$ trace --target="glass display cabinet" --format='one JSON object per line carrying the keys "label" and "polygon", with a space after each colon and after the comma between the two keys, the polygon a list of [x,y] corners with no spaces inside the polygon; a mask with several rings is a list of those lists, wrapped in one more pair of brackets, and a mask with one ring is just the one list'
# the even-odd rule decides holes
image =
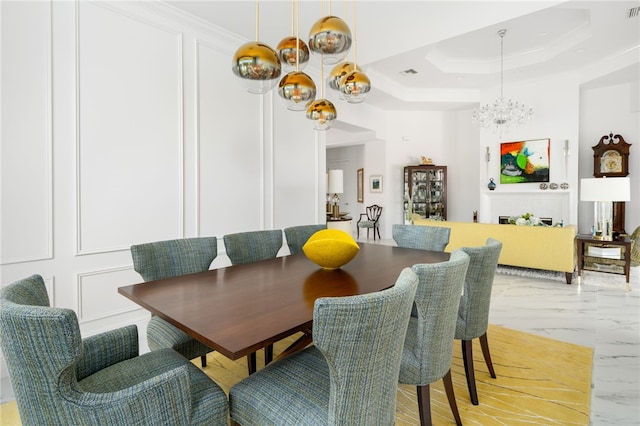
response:
{"label": "glass display cabinet", "polygon": [[447,166],[425,165],[417,165],[404,167],[404,219],[411,220],[413,214],[418,214],[422,218],[429,218],[435,220],[446,220],[446,188]]}

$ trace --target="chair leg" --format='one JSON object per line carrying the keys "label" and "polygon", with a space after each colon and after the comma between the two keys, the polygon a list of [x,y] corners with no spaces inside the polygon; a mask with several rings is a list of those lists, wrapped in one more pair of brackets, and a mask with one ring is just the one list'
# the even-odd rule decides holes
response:
{"label": "chair leg", "polygon": [[485,362],[492,378],[497,378],[493,367],[489,349],[487,337],[486,332],[479,337],[480,342]]}
{"label": "chair leg", "polygon": [[367,228],[367,240],[369,238],[369,234],[370,228]]}
{"label": "chair leg", "polygon": [[465,373],[469,391],[471,401],[474,406],[479,404],[478,400],[476,387],[475,382],[473,359],[472,340],[462,340],[462,350]]}
{"label": "chair leg", "polygon": [[359,231],[360,227],[357,225],[356,229],[357,227],[357,237],[359,240]]}
{"label": "chair leg", "polygon": [[459,413],[455,397],[453,385],[451,375],[450,369],[443,378],[443,382],[445,390],[451,410],[457,426],[462,426],[462,424]]}
{"label": "chair leg", "polygon": [[254,352],[248,355],[247,354],[248,374],[250,375],[256,372],[257,368],[256,353]]}
{"label": "chair leg", "polygon": [[206,355],[202,355],[201,358],[201,365],[203,368],[206,367],[207,363],[206,359]]}
{"label": "chair leg", "polygon": [[431,426],[432,424],[430,402],[430,388],[428,384],[424,385],[417,386],[417,395],[419,412],[420,422],[420,426]]}
{"label": "chair leg", "polygon": [[[378,235],[378,239],[382,239],[381,238],[379,230],[379,227],[376,227]],[[375,233],[375,230],[374,231]]]}
{"label": "chair leg", "polygon": [[273,345],[271,344],[264,348],[265,364],[265,366],[272,362],[273,358]]}

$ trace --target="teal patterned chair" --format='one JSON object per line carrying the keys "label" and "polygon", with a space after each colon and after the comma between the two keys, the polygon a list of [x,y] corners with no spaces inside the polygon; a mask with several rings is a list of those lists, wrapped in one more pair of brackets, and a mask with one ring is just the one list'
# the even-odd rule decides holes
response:
{"label": "teal patterned chair", "polygon": [[503,243],[491,238],[487,238],[485,246],[478,247],[465,247],[460,249],[470,256],[470,262],[465,281],[463,294],[461,298],[454,339],[462,341],[462,348],[463,360],[468,387],[472,404],[478,405],[478,398],[476,389],[472,348],[472,340],[478,337],[487,367],[492,378],[496,378],[490,355],[487,334],[490,303],[493,281]]}
{"label": "teal patterned chair", "polygon": [[232,423],[244,426],[262,425],[339,425],[380,426],[393,425],[395,421],[397,386],[403,344],[411,306],[418,283],[417,275],[408,268],[401,272],[394,287],[371,294],[334,298],[318,298],[314,304],[313,325],[314,345],[274,362],[232,387],[230,391],[230,410]]}
{"label": "teal patterned chair", "polygon": [[450,228],[431,226],[394,224],[392,227],[392,236],[399,247],[403,247],[426,250],[437,251],[443,251],[449,242],[450,236]]}
{"label": "teal patterned chair", "polygon": [[326,224],[320,224],[316,225],[305,225],[289,227],[284,229],[287,244],[291,254],[301,253],[304,245],[311,236],[318,231],[326,229]]}
{"label": "teal patterned chair", "polygon": [[[217,256],[217,237],[202,237],[200,238],[188,238],[147,243],[131,246],[130,250],[133,258],[134,268],[142,277],[146,281],[150,281],[199,272],[206,271]],[[206,367],[206,354],[213,350],[166,321],[153,314],[147,326],[147,337],[149,348],[153,350],[164,348],[171,348],[189,359],[200,357],[202,366]]]}
{"label": "teal patterned chair", "polygon": [[417,315],[410,318],[402,356],[402,360],[398,382],[417,386],[418,405],[421,426],[431,425],[430,384],[442,379],[451,410],[457,425],[462,425],[456,401],[451,375],[451,368],[454,336],[459,303],[465,277],[469,263],[469,256],[460,250],[452,252],[449,262],[413,265],[412,269],[420,279],[415,298]]}
{"label": "teal patterned chair", "polygon": [[260,261],[276,257],[283,244],[282,234],[282,230],[263,230],[259,231],[254,231],[228,234],[223,237],[226,252],[232,264],[235,265]]}
{"label": "teal patterned chair", "polygon": [[[249,263],[275,258],[283,245],[282,230],[262,230],[260,231],[253,231],[230,234],[225,235],[223,238],[227,255],[233,265]],[[255,353],[248,355],[248,369],[250,374],[256,371],[257,366]],[[265,365],[271,362],[273,358],[273,346],[271,344],[264,348],[264,353]]]}
{"label": "teal patterned chair", "polygon": [[0,346],[6,361],[22,424],[31,425],[227,425],[228,403],[224,391],[200,370],[181,355],[171,349],[162,349],[138,356],[138,333],[135,324],[82,339],[77,318],[73,310],[49,307],[49,300],[43,280],[39,275],[34,275],[0,289]]}

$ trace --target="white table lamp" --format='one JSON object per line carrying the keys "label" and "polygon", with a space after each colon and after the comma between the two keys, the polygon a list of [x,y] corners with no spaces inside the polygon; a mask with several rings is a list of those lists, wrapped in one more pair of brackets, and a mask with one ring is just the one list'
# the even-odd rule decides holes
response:
{"label": "white table lamp", "polygon": [[613,202],[621,202],[630,201],[630,179],[627,177],[605,177],[601,178],[585,178],[581,179],[581,184],[580,197],[581,201],[594,201],[594,224],[592,230],[592,235],[597,239],[607,241],[613,240],[613,232],[612,228],[613,220]]}

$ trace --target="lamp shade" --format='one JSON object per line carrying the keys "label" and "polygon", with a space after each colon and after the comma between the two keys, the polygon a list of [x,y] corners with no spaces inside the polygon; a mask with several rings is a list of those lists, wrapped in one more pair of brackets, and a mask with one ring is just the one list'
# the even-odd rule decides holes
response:
{"label": "lamp shade", "polygon": [[338,169],[329,170],[328,184],[328,188],[327,193],[343,193],[343,170]]}
{"label": "lamp shade", "polygon": [[630,179],[627,177],[606,177],[602,178],[585,178],[581,179],[581,184],[580,197],[581,201],[614,201],[619,202],[626,201],[630,201]]}

